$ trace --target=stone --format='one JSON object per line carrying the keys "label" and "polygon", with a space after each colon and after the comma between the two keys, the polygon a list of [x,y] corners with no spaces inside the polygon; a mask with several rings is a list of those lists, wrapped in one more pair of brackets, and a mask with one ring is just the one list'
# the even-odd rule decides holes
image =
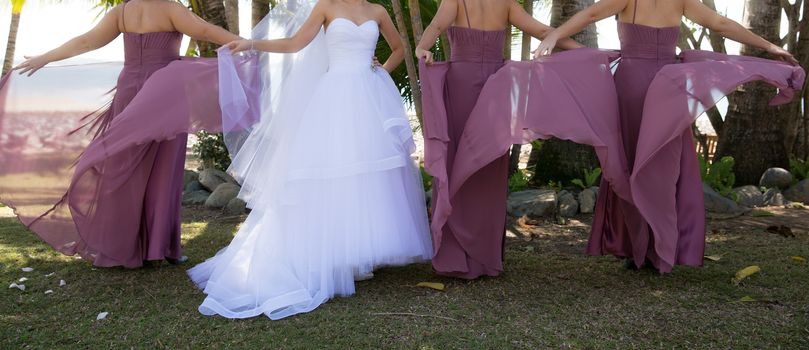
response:
{"label": "stone", "polygon": [[596,204],[597,196],[597,188],[588,188],[579,193],[578,198],[580,212],[584,214],[588,214],[593,213]]}
{"label": "stone", "polygon": [[239,198],[234,198],[228,202],[224,209],[224,213],[231,215],[240,215],[246,213],[246,203]]}
{"label": "stone", "polygon": [[184,186],[199,179],[199,174],[196,172],[192,170],[185,170],[184,173],[184,183],[183,181]]}
{"label": "stone", "polygon": [[786,201],[781,191],[777,188],[770,188],[765,192],[764,197],[764,206],[781,206],[785,205]]}
{"label": "stone", "polygon": [[750,208],[763,206],[764,202],[764,197],[760,190],[757,186],[751,185],[746,186],[738,187],[732,190],[737,196],[737,201],[739,205]]}
{"label": "stone", "polygon": [[187,192],[183,194],[182,199],[182,205],[200,205],[204,204],[210,195],[210,192],[203,190],[198,190],[200,191]]}
{"label": "stone", "polygon": [[770,168],[765,171],[760,180],[759,185],[760,187],[769,188],[787,189],[791,185],[793,180],[793,176],[788,170],[781,168]]}
{"label": "stone", "polygon": [[507,211],[511,216],[520,217],[524,216],[537,217],[550,216],[554,214],[557,208],[557,198],[555,190],[528,190],[524,191],[516,192],[510,194],[507,201]]}
{"label": "stone", "polygon": [[565,190],[564,190],[557,193],[558,201],[558,213],[563,217],[571,217],[575,216],[578,212],[579,204],[576,200],[573,194]]}
{"label": "stone", "polygon": [[229,183],[223,183],[218,186],[211,194],[205,202],[205,206],[211,208],[223,208],[232,200],[237,197],[237,196],[241,188],[237,185]]}
{"label": "stone", "polygon": [[203,187],[212,192],[216,190],[221,184],[227,183],[236,185],[237,183],[234,178],[222,171],[217,169],[209,168],[204,170],[199,173],[199,181]]}
{"label": "stone", "polygon": [[734,201],[721,195],[708,185],[703,182],[703,188],[705,207],[706,211],[714,213],[727,214],[738,214],[742,213],[746,210],[742,208]]}
{"label": "stone", "polygon": [[184,188],[184,192],[187,193],[194,192],[202,190],[206,190],[207,191],[203,185],[198,181],[194,180],[194,181],[187,183]]}
{"label": "stone", "polygon": [[797,202],[801,202],[809,205],[809,179],[806,179],[799,182],[784,192],[783,194],[786,199],[790,201]]}

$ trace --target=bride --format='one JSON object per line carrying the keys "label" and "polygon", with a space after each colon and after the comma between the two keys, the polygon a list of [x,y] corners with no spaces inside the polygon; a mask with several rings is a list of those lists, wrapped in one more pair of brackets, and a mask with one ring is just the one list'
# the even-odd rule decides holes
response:
{"label": "bride", "polygon": [[[370,278],[377,267],[428,261],[432,253],[421,176],[410,156],[415,149],[412,132],[398,92],[389,74],[403,60],[402,42],[384,7],[360,0],[290,0],[277,6],[254,31],[253,38],[290,37],[272,40],[242,40],[229,43],[220,54],[220,95],[225,96],[230,85],[250,85],[250,77],[260,74],[261,89],[245,89],[246,99],[222,97],[223,114],[240,118],[240,111],[260,109],[261,120],[250,126],[236,119],[229,122],[244,126],[225,135],[230,149],[234,154],[230,170],[243,186],[240,195],[252,210],[229,246],[187,273],[207,296],[198,310],[205,315],[219,315],[229,318],[245,318],[264,314],[273,320],[311,311],[332,297],[353,295],[355,281]],[[229,49],[233,53],[256,50],[276,54],[261,54],[259,72],[240,74],[221,68],[236,57],[225,53]],[[383,66],[375,65],[374,54],[380,32],[394,52]],[[251,95],[257,95],[259,107],[250,105]]]}

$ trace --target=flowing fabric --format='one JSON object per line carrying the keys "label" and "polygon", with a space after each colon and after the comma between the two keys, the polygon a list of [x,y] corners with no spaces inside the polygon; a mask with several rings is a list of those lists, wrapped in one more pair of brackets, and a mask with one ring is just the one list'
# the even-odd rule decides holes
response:
{"label": "flowing fabric", "polygon": [[[44,69],[32,78],[9,76],[3,80],[0,137],[2,156],[0,199],[15,210],[22,223],[57,250],[68,255],[78,254],[99,266],[140,267],[144,261],[180,257],[180,201],[185,154],[186,133],[202,130],[214,132],[222,129],[217,95],[217,61],[210,59],[179,60],[180,33],[142,33],[124,33],[126,59],[116,82],[109,81],[117,74],[107,65],[87,65]],[[111,107],[94,118],[77,118],[78,113],[104,106],[97,86],[116,87]],[[36,91],[36,86],[52,84],[53,93],[46,96]],[[65,99],[80,107],[75,111],[65,111]],[[104,76],[94,81],[87,77]],[[95,89],[81,89],[90,85]]]}
{"label": "flowing fabric", "polygon": [[[434,267],[449,272],[462,271],[461,277],[473,278],[485,273],[473,270],[463,270],[465,261],[461,258],[448,256],[448,262],[438,261],[447,242],[447,226],[451,227],[451,249],[455,240],[461,242],[462,252],[468,255],[470,260],[490,262],[488,266],[498,273],[502,271],[500,236],[493,242],[479,231],[458,229],[464,225],[453,225],[453,215],[459,220],[474,220],[467,210],[458,212],[459,206],[482,206],[474,197],[474,191],[485,189],[478,185],[469,186],[469,182],[506,155],[512,144],[525,143],[538,138],[556,137],[595,146],[599,157],[605,165],[605,176],[624,184],[625,195],[629,199],[628,174],[623,171],[625,162],[621,157],[619,139],[617,101],[609,64],[617,57],[617,53],[590,49],[579,49],[558,54],[539,62],[509,62],[485,80],[461,133],[454,136],[448,113],[453,109],[446,105],[451,102],[443,92],[453,88],[448,73],[456,62],[438,63],[428,66],[421,62],[421,84],[424,92],[425,136],[425,167],[434,178],[435,192],[431,227],[435,246]],[[486,213],[477,213],[482,219],[505,224],[505,179],[496,190],[503,191],[500,201],[486,204],[497,208]],[[462,199],[459,194],[465,191],[471,192],[471,197]]]}
{"label": "flowing fabric", "polygon": [[[354,23],[344,18],[336,18],[306,49],[295,55],[263,55],[258,66],[232,69],[231,55],[221,53],[221,84],[234,90],[221,92],[222,106],[233,106],[224,112],[225,124],[240,125],[234,132],[242,141],[233,143],[233,164],[229,170],[243,185],[240,196],[252,211],[230,244],[210,259],[188,271],[189,276],[207,295],[198,310],[205,315],[219,315],[229,318],[246,318],[264,314],[274,320],[313,310],[334,296],[348,296],[355,292],[355,280],[370,278],[377,267],[429,261],[431,251],[424,194],[417,168],[411,158],[415,145],[399,93],[386,70],[372,68],[372,59],[379,34],[377,22]],[[274,8],[267,19],[270,33],[292,29],[293,34],[314,5],[312,1],[289,1]],[[254,90],[250,84],[258,70],[262,88]]]}

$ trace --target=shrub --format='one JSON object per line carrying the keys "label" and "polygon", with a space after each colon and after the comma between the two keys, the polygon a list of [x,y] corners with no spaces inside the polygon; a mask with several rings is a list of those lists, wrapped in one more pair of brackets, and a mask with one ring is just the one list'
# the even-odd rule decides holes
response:
{"label": "shrub", "polygon": [[704,182],[723,196],[730,198],[734,200],[738,200],[736,194],[732,191],[735,183],[735,175],[733,171],[734,163],[734,158],[729,156],[724,157],[717,162],[708,163],[702,155],[698,155],[700,166],[701,177]]}
{"label": "shrub", "polygon": [[790,155],[790,171],[793,175],[796,182],[806,179],[809,179],[809,155],[806,160],[800,159]]}
{"label": "shrub", "polygon": [[600,177],[602,173],[602,168],[596,168],[591,170],[584,170],[584,179],[576,179],[572,180],[573,184],[578,186],[583,189],[585,189],[593,187],[597,184]]}
{"label": "shrub", "polygon": [[231,160],[228,152],[224,143],[223,136],[221,133],[215,134],[208,133],[203,131],[196,134],[198,141],[193,147],[193,151],[197,154],[202,162],[202,168],[215,168],[224,171],[229,167]]}

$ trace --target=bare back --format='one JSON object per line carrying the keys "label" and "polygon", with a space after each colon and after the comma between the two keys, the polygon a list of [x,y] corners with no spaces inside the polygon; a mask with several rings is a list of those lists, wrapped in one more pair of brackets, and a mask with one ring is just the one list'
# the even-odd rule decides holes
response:
{"label": "bare back", "polygon": [[[683,17],[685,5],[684,0],[628,0],[627,5],[618,15],[619,22],[634,23],[657,28],[670,27],[679,27]],[[637,8],[637,13],[634,9]]]}
{"label": "bare back", "polygon": [[176,10],[178,3],[166,0],[132,0],[121,5],[119,13],[118,27],[121,32],[139,33],[162,32],[170,32],[179,31],[172,22],[171,13]]}
{"label": "bare back", "polygon": [[491,31],[501,30],[505,30],[509,24],[509,14],[510,6],[513,0],[457,0],[457,15],[452,25],[462,27],[470,27],[476,29]]}

